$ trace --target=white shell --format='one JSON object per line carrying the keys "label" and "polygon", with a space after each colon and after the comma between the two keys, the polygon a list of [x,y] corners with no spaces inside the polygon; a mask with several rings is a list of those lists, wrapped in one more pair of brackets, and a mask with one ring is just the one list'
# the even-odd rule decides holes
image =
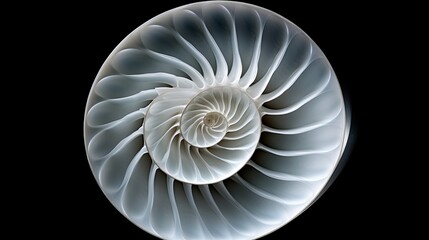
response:
{"label": "white shell", "polygon": [[96,179],[106,196],[118,210],[132,222],[147,232],[164,239],[254,239],[265,235],[288,223],[315,201],[330,179],[340,160],[347,141],[349,131],[341,88],[327,59],[313,41],[301,30],[288,20],[266,9],[238,2],[209,1],[186,5],[164,13],[141,25],[121,42],[104,63],[95,80],[88,99],[85,117],[85,144],[90,165]]}

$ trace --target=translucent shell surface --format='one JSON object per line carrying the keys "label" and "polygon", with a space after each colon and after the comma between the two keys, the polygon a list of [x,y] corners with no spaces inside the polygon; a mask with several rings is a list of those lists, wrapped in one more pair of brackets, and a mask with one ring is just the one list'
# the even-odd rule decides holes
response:
{"label": "translucent shell surface", "polygon": [[265,235],[288,223],[316,200],[330,179],[340,160],[346,143],[349,131],[342,91],[329,62],[313,41],[301,30],[288,20],[268,10],[256,6],[235,2],[210,1],[186,5],[161,14],[140,26],[122,41],[111,54],[101,68],[93,84],[87,103],[84,126],[85,145],[90,166],[99,185],[112,204],[133,223],[149,233],[164,239],[254,239]]}

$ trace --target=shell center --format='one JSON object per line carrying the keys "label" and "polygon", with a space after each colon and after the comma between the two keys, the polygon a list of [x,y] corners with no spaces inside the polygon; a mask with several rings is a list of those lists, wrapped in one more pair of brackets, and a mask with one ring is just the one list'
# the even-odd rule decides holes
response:
{"label": "shell center", "polygon": [[214,127],[219,124],[219,122],[223,120],[223,115],[217,112],[210,112],[206,114],[203,120],[204,124],[208,127]]}

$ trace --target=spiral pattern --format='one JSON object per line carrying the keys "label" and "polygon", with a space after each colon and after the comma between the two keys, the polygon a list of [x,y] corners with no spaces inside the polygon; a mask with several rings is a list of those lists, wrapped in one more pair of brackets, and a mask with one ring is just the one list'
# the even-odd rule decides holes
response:
{"label": "spiral pattern", "polygon": [[256,147],[259,140],[261,123],[258,111],[252,99],[238,88],[222,86],[210,88],[192,97],[196,91],[190,90],[169,91],[161,94],[153,101],[146,115],[146,120],[144,126],[144,138],[151,157],[158,167],[177,180],[194,184],[206,184],[221,181],[237,172],[250,158]]}
{"label": "spiral pattern", "polygon": [[133,31],[111,54],[102,67],[93,84],[86,107],[84,132],[87,155],[96,180],[107,197],[120,212],[140,228],[158,237],[168,239],[254,239],[280,228],[306,209],[320,194],[340,161],[348,135],[347,121],[341,89],[331,66],[321,51],[305,33],[289,21],[271,11],[243,3],[210,1],[186,5],[157,16]]}

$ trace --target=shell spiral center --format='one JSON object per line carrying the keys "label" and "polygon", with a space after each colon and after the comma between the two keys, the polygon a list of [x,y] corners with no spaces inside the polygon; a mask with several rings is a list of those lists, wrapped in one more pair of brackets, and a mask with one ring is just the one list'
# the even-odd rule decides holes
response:
{"label": "shell spiral center", "polygon": [[209,88],[198,93],[192,90],[173,89],[161,94],[155,99],[149,109],[145,120],[144,135],[148,150],[155,163],[167,174],[178,180],[195,184],[205,184],[221,181],[229,177],[241,169],[251,157],[259,141],[261,130],[261,120],[257,107],[251,98],[239,88],[223,86]]}

